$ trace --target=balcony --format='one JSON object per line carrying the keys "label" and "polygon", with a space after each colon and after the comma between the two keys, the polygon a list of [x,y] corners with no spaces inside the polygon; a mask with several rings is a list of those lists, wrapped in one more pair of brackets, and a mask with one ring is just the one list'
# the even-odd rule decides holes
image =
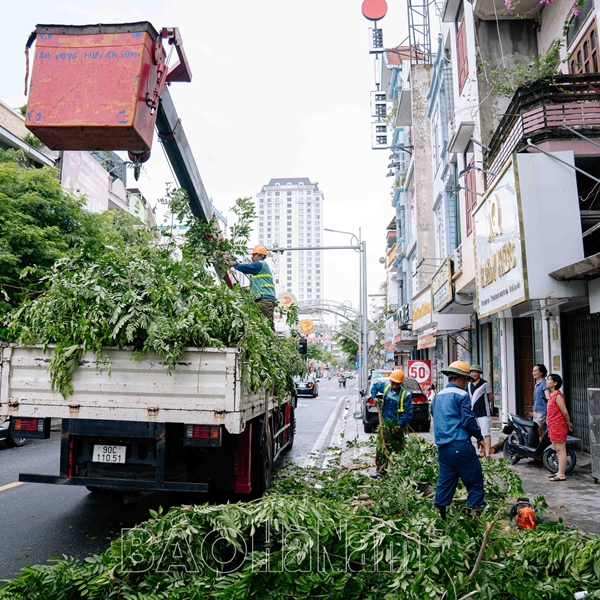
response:
{"label": "balcony", "polygon": [[488,187],[512,153],[524,150],[527,145],[527,139],[531,138],[534,143],[560,139],[573,139],[577,137],[562,126],[574,128],[587,137],[600,137],[600,73],[577,75],[558,75],[554,77],[537,81],[530,86],[519,88],[515,94],[489,144],[489,148],[484,157],[485,169],[493,173],[486,178]]}
{"label": "balcony", "polygon": [[[511,2],[515,7],[511,10],[507,10],[505,4],[505,0],[476,0],[473,6],[473,12],[476,17],[483,20],[495,20],[496,18],[500,20],[535,19],[539,17],[542,9],[542,5],[539,0],[521,0],[517,2]],[[453,1],[447,1],[448,5],[452,5]]]}

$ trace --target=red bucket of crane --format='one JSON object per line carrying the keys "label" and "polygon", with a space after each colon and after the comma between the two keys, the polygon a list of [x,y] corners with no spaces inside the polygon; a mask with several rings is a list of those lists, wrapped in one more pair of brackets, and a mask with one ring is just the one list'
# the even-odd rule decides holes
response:
{"label": "red bucket of crane", "polygon": [[[124,24],[73,26],[55,25],[38,25],[35,32],[36,46],[26,116],[26,127],[53,150],[126,150],[134,152],[146,152],[151,148],[159,96],[164,84],[169,81],[161,36],[148,21]],[[178,30],[162,30],[162,37],[170,37],[169,42],[175,44],[180,60],[186,58],[179,46]],[[177,81],[191,80],[186,63],[183,76],[179,68]]]}

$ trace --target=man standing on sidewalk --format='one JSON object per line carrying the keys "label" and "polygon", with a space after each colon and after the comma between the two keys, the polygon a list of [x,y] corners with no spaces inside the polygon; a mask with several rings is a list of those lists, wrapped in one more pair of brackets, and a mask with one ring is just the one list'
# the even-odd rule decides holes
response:
{"label": "man standing on sidewalk", "polygon": [[432,403],[431,410],[434,422],[434,439],[438,449],[439,475],[434,503],[439,510],[442,518],[446,519],[446,509],[453,499],[458,481],[462,480],[468,492],[467,507],[477,512],[485,504],[483,475],[479,458],[471,442],[471,437],[475,437],[480,448],[485,447],[481,430],[472,410],[469,395],[465,390],[468,382],[472,380],[468,364],[462,361],[456,361],[441,372],[448,377],[448,386],[438,393]]}
{"label": "man standing on sidewalk", "polygon": [[491,435],[490,431],[491,419],[491,403],[493,400],[493,392],[489,383],[481,377],[483,370],[480,365],[475,364],[470,366],[470,374],[473,379],[468,385],[468,390],[471,400],[471,404],[474,415],[477,420],[484,438],[485,450],[485,456],[489,458],[491,451]]}

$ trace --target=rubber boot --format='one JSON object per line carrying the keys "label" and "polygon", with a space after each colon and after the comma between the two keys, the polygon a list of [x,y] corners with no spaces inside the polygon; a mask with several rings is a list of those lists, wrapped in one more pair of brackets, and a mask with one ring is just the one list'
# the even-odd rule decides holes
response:
{"label": "rubber boot", "polygon": [[447,517],[447,507],[445,506],[436,506],[436,507],[439,511],[442,520],[446,521]]}

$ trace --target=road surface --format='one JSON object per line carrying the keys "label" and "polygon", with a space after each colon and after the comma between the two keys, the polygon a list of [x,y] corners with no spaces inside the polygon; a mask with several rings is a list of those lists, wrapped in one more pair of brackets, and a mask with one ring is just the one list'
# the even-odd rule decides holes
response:
{"label": "road surface", "polygon": [[[10,449],[0,442],[0,503],[2,518],[0,533],[0,580],[15,576],[23,566],[45,563],[48,558],[66,555],[81,558],[107,548],[112,540],[118,536],[122,528],[128,528],[149,518],[149,509],[164,508],[190,502],[190,496],[178,494],[157,494],[143,498],[134,503],[124,504],[120,498],[109,498],[89,493],[87,489],[74,486],[60,486],[17,482],[20,472],[58,474],[60,448],[58,432],[52,432],[50,440],[32,440],[20,448]],[[296,413],[297,425],[294,447],[289,456],[299,464],[322,464],[324,456],[323,450],[329,446],[339,426],[344,404],[343,398],[356,397],[355,380],[349,380],[346,389],[339,389],[337,381],[321,379],[319,398],[300,397]],[[207,498],[199,495],[194,497],[197,502],[204,502]]]}

